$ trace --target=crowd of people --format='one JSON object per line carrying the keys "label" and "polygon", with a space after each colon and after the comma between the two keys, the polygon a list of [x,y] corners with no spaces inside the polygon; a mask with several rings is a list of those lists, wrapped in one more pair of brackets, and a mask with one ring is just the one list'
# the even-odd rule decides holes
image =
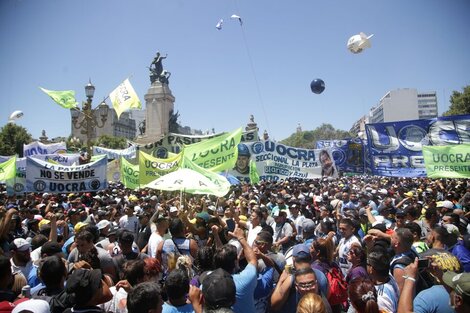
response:
{"label": "crowd of people", "polygon": [[354,176],[305,180],[292,179],[254,184],[234,185],[226,197],[173,193],[147,189],[130,190],[114,182],[108,189],[93,193],[7,195],[3,185],[0,196],[0,312],[143,312],[230,312],[243,313],[290,312],[341,313],[470,312],[470,215],[470,179],[391,178],[387,177]]}

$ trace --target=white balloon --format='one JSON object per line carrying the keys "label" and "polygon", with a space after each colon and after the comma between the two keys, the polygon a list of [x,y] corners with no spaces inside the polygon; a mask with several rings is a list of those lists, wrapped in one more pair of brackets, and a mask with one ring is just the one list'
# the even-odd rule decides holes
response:
{"label": "white balloon", "polygon": [[24,115],[22,111],[18,110],[15,111],[11,114],[9,118],[9,122],[13,122],[18,119],[22,117]]}
{"label": "white balloon", "polygon": [[241,26],[243,22],[242,21],[241,17],[235,14],[234,14],[229,18],[234,19],[238,19],[240,24]]}
{"label": "white balloon", "polygon": [[357,54],[361,52],[366,48],[370,48],[371,44],[369,39],[373,37],[374,35],[367,36],[365,33],[361,32],[360,34],[350,37],[347,44],[347,47],[352,53]]}
{"label": "white balloon", "polygon": [[216,26],[216,27],[219,31],[222,27],[223,23],[223,19],[220,19]]}

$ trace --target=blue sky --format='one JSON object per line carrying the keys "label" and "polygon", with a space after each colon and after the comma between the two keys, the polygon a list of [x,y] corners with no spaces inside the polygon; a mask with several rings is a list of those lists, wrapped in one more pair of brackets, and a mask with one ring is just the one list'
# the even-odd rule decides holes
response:
{"label": "blue sky", "polygon": [[[437,91],[440,114],[448,109],[451,92],[470,84],[470,2],[466,0],[325,1],[307,0],[286,1],[250,0],[133,0],[0,0],[0,107],[3,125],[13,110],[22,110],[25,115],[17,124],[25,126],[34,137],[39,137],[43,128],[49,137],[70,135],[70,113],[53,102],[38,87],[56,90],[75,89],[78,101],[85,100],[84,87],[90,77],[96,88],[94,106],[128,76],[142,102],[150,83],[147,69],[157,51],[168,54],[163,67],[171,72],[170,87],[176,99],[174,108],[179,111],[181,124],[204,130],[229,131],[246,124],[250,114],[254,115],[262,134],[266,128],[274,139],[281,140],[293,133],[299,122],[304,130],[311,130],[325,122],[346,131],[389,90],[400,88],[416,88],[420,91]],[[346,49],[347,38],[362,31],[373,35],[371,48],[356,56]],[[323,78],[327,89],[320,95],[313,94],[308,86],[313,78]],[[244,22],[242,27],[229,16],[239,14]],[[221,17],[225,22],[220,32],[215,26]]]}

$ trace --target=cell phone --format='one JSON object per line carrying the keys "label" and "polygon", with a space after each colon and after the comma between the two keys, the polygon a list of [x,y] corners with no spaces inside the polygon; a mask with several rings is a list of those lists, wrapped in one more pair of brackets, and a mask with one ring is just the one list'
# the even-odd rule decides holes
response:
{"label": "cell phone", "polygon": [[226,221],[227,227],[227,229],[231,232],[233,232],[235,228],[235,223],[233,219],[227,219]]}
{"label": "cell phone", "polygon": [[421,258],[419,259],[418,260],[418,268],[420,269],[424,269],[429,267],[430,265],[430,259],[426,258]]}

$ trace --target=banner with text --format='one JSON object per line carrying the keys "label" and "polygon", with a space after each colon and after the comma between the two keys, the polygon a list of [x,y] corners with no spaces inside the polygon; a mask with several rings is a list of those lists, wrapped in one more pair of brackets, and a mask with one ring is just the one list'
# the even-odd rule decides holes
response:
{"label": "banner with text", "polygon": [[336,140],[320,140],[316,142],[316,149],[330,149],[337,169],[344,173],[364,174],[364,148],[362,140],[358,138],[354,139],[348,138],[350,139]]}
{"label": "banner with text", "polygon": [[323,149],[319,150],[298,148],[286,146],[276,142],[268,141],[263,142],[243,143],[238,146],[238,158],[235,166],[228,172],[241,181],[250,182],[250,160],[254,161],[261,180],[277,181],[281,179],[292,178],[308,179],[326,176],[337,177],[338,175],[333,158],[329,149]]}
{"label": "banner with text", "polygon": [[[132,142],[131,144],[136,146],[139,151],[142,151],[155,157],[162,159],[170,157],[169,153],[173,153],[177,154],[182,151],[183,146],[187,146],[196,143],[200,142],[226,134],[227,133],[220,133],[208,135],[187,135],[171,133],[159,140],[149,144],[143,145]],[[250,142],[258,140],[258,135],[257,131],[251,131],[243,132],[241,138],[241,142]]]}
{"label": "banner with text", "polygon": [[82,165],[72,166],[58,165],[28,157],[26,161],[26,191],[33,192],[67,193],[72,192],[91,192],[101,190],[107,187],[106,173],[107,161],[104,157],[94,162]]}
{"label": "banner with text", "polygon": [[184,147],[185,158],[201,167],[214,172],[218,172],[233,168],[237,160],[238,152],[237,146],[240,142],[242,133],[241,128],[234,131],[208,140],[193,144]]}
{"label": "banner with text", "polygon": [[470,178],[470,144],[462,144],[460,145],[438,146],[423,146],[423,155],[427,173],[427,176],[431,178]]}
{"label": "banner with text", "polygon": [[121,180],[126,188],[133,189],[139,188],[140,187],[139,178],[139,164],[134,165],[125,159],[126,158],[121,157],[121,165],[120,169],[121,175]]}
{"label": "banner with text", "polygon": [[65,142],[61,142],[49,144],[44,144],[40,142],[36,141],[26,145],[24,145],[24,157],[27,157],[40,154],[56,154],[60,153],[61,154],[65,154],[66,152],[66,144]]}
{"label": "banner with text", "polygon": [[61,154],[57,153],[55,154],[38,154],[31,156],[37,159],[41,160],[54,164],[58,164],[70,166],[79,163],[79,159],[80,155],[78,154]]}
{"label": "banner with text", "polygon": [[141,185],[145,185],[165,174],[169,173],[179,168],[181,164],[182,158],[182,153],[170,158],[162,159],[156,158],[144,152],[140,151],[139,154],[139,182]]}
{"label": "banner with text", "polygon": [[94,146],[93,147],[93,155],[106,155],[108,159],[119,159],[121,156],[127,159],[132,159],[136,157],[136,153],[137,147],[133,145],[125,149],[110,149],[102,147]]}
{"label": "banner with text", "polygon": [[457,144],[466,144],[470,143],[470,115],[460,115],[456,116],[450,116],[428,119],[394,122],[371,124],[366,124],[366,129],[368,141],[367,152],[369,158],[371,158],[370,167],[370,171],[372,175],[403,177],[413,177],[426,176],[426,170],[423,158],[422,150],[423,146],[443,146]]}

